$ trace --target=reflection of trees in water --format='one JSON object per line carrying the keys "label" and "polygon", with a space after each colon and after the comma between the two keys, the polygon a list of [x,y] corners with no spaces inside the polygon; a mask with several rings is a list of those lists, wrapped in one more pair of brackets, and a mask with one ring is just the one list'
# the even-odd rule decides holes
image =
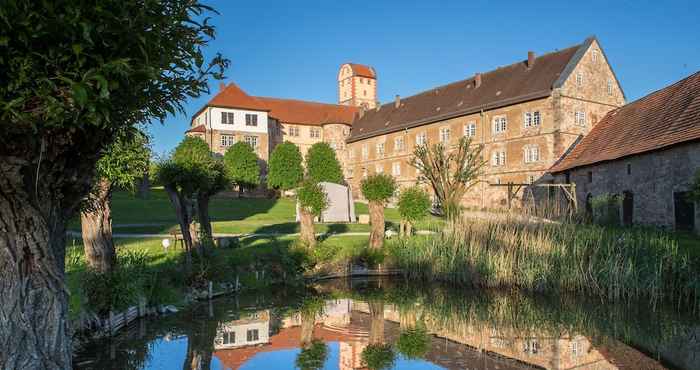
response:
{"label": "reflection of trees in water", "polygon": [[314,330],[317,318],[322,315],[325,302],[321,297],[316,296],[308,298],[303,301],[299,310],[300,322],[300,343],[301,349],[295,361],[296,366],[301,370],[317,370],[323,367],[328,356],[328,346],[322,341],[314,338]]}

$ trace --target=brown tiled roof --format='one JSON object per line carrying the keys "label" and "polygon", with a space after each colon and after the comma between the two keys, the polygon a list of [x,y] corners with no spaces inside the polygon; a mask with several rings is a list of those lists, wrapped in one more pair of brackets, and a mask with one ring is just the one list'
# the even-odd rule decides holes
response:
{"label": "brown tiled roof", "polygon": [[284,99],[265,97],[256,97],[266,108],[270,110],[269,114],[281,122],[308,125],[314,125],[318,126],[329,123],[337,123],[352,124],[354,116],[357,111],[356,107],[288,99]]}
{"label": "brown tiled roof", "polygon": [[230,83],[224,88],[208,102],[206,106],[210,106],[230,108],[248,109],[250,110],[267,111],[269,110],[264,104],[254,97],[250,96],[234,83]]}
{"label": "brown tiled roof", "polygon": [[365,65],[352,63],[348,63],[348,64],[351,68],[353,72],[353,75],[363,77],[376,78],[376,74],[373,68],[369,66]]}
{"label": "brown tiled roof", "polygon": [[551,168],[550,172],[559,172],[576,167],[617,159],[628,156],[661,149],[676,144],[700,139],[700,71],[667,87],[608,113],[573,149],[565,158]]}
{"label": "brown tiled roof", "polygon": [[186,131],[186,133],[206,133],[206,129],[204,125],[198,125]]}
{"label": "brown tiled roof", "polygon": [[475,77],[434,88],[400,100],[400,105],[397,109],[394,102],[382,105],[379,109],[372,109],[365,112],[362,118],[355,121],[349,140],[350,142],[458,116],[509,105],[550,95],[553,87],[560,85],[585,50],[596,39],[590,38],[583,43],[560,51],[545,54],[536,58],[532,67],[528,68],[526,60],[481,74],[481,86],[475,88]]}

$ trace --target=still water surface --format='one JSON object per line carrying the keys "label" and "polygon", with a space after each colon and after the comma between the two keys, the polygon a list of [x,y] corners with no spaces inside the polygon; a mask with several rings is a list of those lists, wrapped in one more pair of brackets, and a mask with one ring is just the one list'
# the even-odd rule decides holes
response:
{"label": "still water surface", "polygon": [[670,310],[652,310],[643,303],[620,306],[568,297],[549,298],[510,292],[475,291],[435,285],[414,284],[395,280],[333,280],[304,290],[293,291],[282,288],[272,292],[213,300],[169,316],[138,321],[114,338],[88,343],[74,361],[77,369],[271,369],[275,370],[294,369],[472,369],[549,369],[605,370],[622,369],[700,369],[700,328],[693,315],[680,315]]}

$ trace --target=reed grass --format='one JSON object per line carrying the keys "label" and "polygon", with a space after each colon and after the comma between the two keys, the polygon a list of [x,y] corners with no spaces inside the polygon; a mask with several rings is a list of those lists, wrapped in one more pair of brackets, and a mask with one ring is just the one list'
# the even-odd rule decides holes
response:
{"label": "reed grass", "polygon": [[516,288],[538,292],[561,291],[597,296],[612,302],[646,300],[654,307],[664,302],[672,302],[679,307],[697,312],[700,307],[700,280],[698,263],[679,250],[678,243],[670,234],[646,229],[612,229],[599,226],[568,223],[529,222],[523,219],[482,221],[461,221],[430,237],[395,240],[388,245],[387,253],[391,262],[410,278],[437,280],[488,288]]}

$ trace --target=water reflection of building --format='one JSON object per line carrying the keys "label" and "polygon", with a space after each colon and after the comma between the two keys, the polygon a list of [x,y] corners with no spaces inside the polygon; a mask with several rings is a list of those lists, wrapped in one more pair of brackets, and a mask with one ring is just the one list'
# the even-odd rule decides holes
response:
{"label": "water reflection of building", "polygon": [[[569,370],[602,370],[665,369],[660,364],[632,348],[616,341],[595,345],[585,336],[564,334],[553,336],[544,330],[516,330],[512,328],[495,328],[484,325],[459,324],[461,321],[443,317],[437,318],[425,314],[422,321],[431,335],[431,347],[424,360],[447,369],[462,369],[466,367],[476,370],[498,369],[505,370],[534,369]],[[223,324],[217,337],[215,356],[228,368],[236,369],[257,354],[301,347],[303,317],[297,313],[281,319],[279,332],[269,334],[270,322],[269,311],[255,317]],[[355,370],[364,369],[361,358],[362,352],[368,345],[372,319],[368,303],[349,300],[327,301],[323,314],[316,315],[313,328],[313,338],[327,342],[339,342],[338,369],[343,370]],[[397,340],[403,326],[414,324],[419,314],[415,312],[400,312],[396,307],[386,304],[382,316],[384,321],[382,337],[389,343]],[[260,340],[253,344],[227,345],[223,344],[225,333],[238,332],[259,329]]]}
{"label": "water reflection of building", "polygon": [[220,324],[217,330],[217,335],[215,339],[214,346],[215,350],[230,348],[234,348],[269,343],[270,325],[270,314],[268,310],[250,313],[239,319]]}

